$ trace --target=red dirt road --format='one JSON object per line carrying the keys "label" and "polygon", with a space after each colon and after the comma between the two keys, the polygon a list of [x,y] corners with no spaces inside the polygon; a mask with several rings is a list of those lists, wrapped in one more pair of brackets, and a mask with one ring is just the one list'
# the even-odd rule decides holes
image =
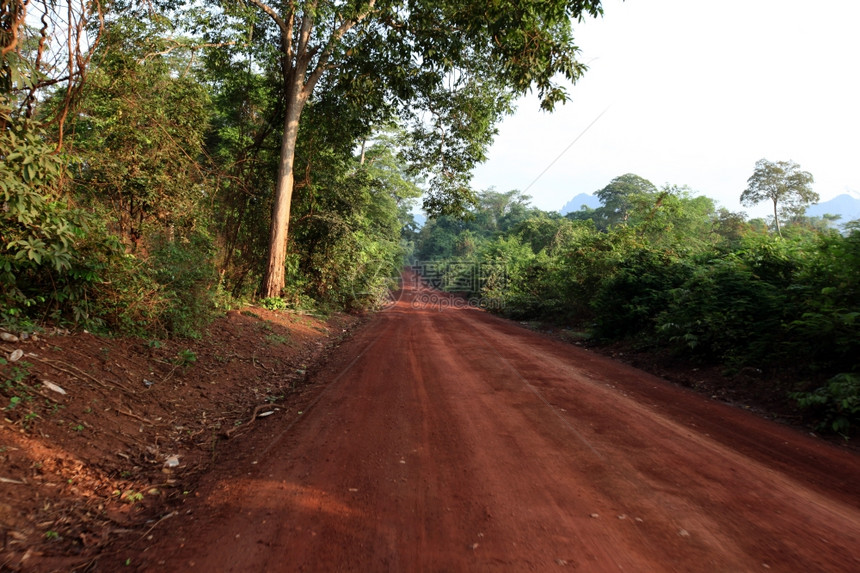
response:
{"label": "red dirt road", "polygon": [[177,516],[158,525],[148,548],[130,559],[142,571],[565,571],[860,571],[860,459],[857,455],[684,390],[628,366],[542,336],[474,309],[426,307],[430,292],[407,288],[396,306],[378,315],[314,376],[322,389],[315,404],[300,415],[263,422],[258,434],[244,444],[245,452],[211,476]]}

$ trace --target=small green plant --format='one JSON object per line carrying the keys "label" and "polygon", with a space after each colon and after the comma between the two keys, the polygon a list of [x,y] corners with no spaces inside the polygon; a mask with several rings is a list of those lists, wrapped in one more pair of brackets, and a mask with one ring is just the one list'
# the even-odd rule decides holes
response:
{"label": "small green plant", "polygon": [[32,421],[34,421],[38,416],[39,415],[35,412],[31,411],[26,414],[23,418],[23,424],[25,428],[29,428]]}
{"label": "small green plant", "polygon": [[189,349],[185,349],[179,352],[173,362],[175,365],[180,366],[184,368],[197,361],[197,357],[196,353]]}
{"label": "small green plant", "polygon": [[44,535],[46,539],[51,540],[55,540],[59,538],[59,534],[55,531],[51,530],[47,530]]}
{"label": "small green plant", "polygon": [[73,431],[77,432],[81,432],[84,430],[84,426],[82,424],[78,424],[72,427]]}
{"label": "small green plant", "polygon": [[281,335],[275,334],[270,334],[266,336],[266,340],[268,343],[273,345],[278,344],[288,344],[290,341],[289,337]]}
{"label": "small green plant", "polygon": [[[26,370],[26,368],[20,369],[16,367],[13,371],[12,377],[5,380],[0,388],[0,393],[5,394],[9,399],[8,404],[2,409],[5,411],[13,411],[27,403],[31,402],[34,398],[30,387],[22,382],[25,376],[29,374]],[[36,417],[35,413],[31,411],[24,416],[24,422],[27,423]]]}
{"label": "small green plant", "polygon": [[120,496],[121,500],[125,501],[126,503],[133,504],[143,500],[144,496],[142,492],[136,492],[133,490],[128,490]]}
{"label": "small green plant", "polygon": [[148,341],[147,346],[151,349],[158,349],[162,348],[163,344],[158,340],[153,339]]}
{"label": "small green plant", "polygon": [[[20,385],[25,378],[29,375],[29,368],[31,364],[27,362],[18,362],[11,370],[9,374],[4,373],[3,378],[4,378],[3,385],[4,389],[9,389],[17,385]],[[6,359],[0,357],[0,366],[6,366],[8,363]]]}
{"label": "small green plant", "polygon": [[277,297],[272,297],[268,298],[260,299],[259,303],[262,307],[272,311],[283,310],[288,307],[287,303],[281,298]]}
{"label": "small green plant", "polygon": [[50,414],[55,414],[61,409],[65,407],[65,406],[46,398],[44,402],[45,402],[45,406],[47,410],[48,410]]}

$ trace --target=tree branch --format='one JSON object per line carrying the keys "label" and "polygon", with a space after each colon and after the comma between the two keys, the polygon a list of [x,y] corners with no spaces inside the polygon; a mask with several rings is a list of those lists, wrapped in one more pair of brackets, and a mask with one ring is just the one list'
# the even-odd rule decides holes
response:
{"label": "tree branch", "polygon": [[303,11],[303,15],[301,21],[298,44],[296,51],[296,59],[305,57],[307,53],[307,49],[314,23],[313,13],[316,12],[318,4],[316,1]]}
{"label": "tree branch", "polygon": [[259,0],[247,0],[251,3],[259,8],[273,20],[280,29],[282,38],[286,51],[289,51],[291,44],[291,31],[294,11],[292,9],[287,22],[272,8]]}
{"label": "tree branch", "polygon": [[[161,51],[147,53],[144,57],[140,59],[138,63],[141,64],[151,57],[160,56],[165,56],[177,49],[186,48],[192,52],[204,48],[216,48],[228,46],[237,45],[236,41],[217,43],[191,44],[184,44],[175,40],[170,40],[173,45]],[[244,46],[247,44],[240,44],[240,46]]]}
{"label": "tree branch", "polygon": [[13,14],[15,6],[11,4],[8,8],[9,20],[8,24],[9,26],[8,32],[9,36],[9,40],[7,45],[0,47],[0,58],[5,58],[7,54],[17,48],[19,37],[19,29],[26,19],[26,13],[27,3],[21,3],[19,14]]}
{"label": "tree branch", "polygon": [[372,11],[375,5],[376,0],[370,0],[365,10],[352,19],[344,21],[334,32],[328,41],[325,48],[320,56],[316,67],[309,77],[306,83],[306,90],[309,94],[324,72],[332,67],[328,65],[335,46],[343,37],[347,32],[365,19]]}
{"label": "tree branch", "polygon": [[[290,33],[288,38],[286,39],[287,43],[284,48],[284,52],[286,56],[288,62],[292,62],[293,58],[293,51],[292,34]],[[291,12],[290,13],[287,21],[289,26],[289,29],[291,32],[295,24],[295,10],[291,8]]]}

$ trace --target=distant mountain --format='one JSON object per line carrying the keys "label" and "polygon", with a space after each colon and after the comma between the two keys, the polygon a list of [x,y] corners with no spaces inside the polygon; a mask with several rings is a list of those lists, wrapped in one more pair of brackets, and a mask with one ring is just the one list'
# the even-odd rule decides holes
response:
{"label": "distant mountain", "polygon": [[837,225],[841,225],[849,221],[860,219],[860,199],[848,194],[841,194],[834,198],[809,207],[806,211],[806,216],[822,216],[826,214],[841,215],[841,218],[837,221]]}
{"label": "distant mountain", "polygon": [[595,209],[601,206],[601,204],[598,198],[592,195],[585,193],[580,193],[565,204],[560,211],[561,215],[566,215],[568,213],[581,210],[582,206],[584,205],[590,208]]}

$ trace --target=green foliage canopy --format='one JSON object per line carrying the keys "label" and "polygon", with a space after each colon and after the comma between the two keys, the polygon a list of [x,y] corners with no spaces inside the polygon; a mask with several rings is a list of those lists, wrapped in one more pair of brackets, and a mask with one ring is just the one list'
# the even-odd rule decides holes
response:
{"label": "green foliage canopy", "polygon": [[197,204],[204,197],[202,154],[211,108],[207,91],[194,75],[189,62],[180,50],[169,50],[164,27],[128,18],[121,18],[112,22],[101,45],[99,62],[88,78],[73,120],[75,150],[83,159],[76,181],[81,191],[93,201],[110,206],[117,215],[117,231],[132,245],[136,245],[144,233],[143,226],[150,222],[187,229],[193,227]]}

